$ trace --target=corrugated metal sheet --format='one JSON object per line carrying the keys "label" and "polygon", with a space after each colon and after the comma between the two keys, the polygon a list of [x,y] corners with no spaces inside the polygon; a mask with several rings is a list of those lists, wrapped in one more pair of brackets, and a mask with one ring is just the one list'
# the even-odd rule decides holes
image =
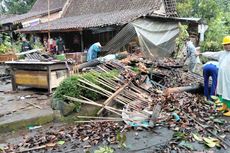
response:
{"label": "corrugated metal sheet", "polygon": [[134,26],[130,23],[129,23],[111,40],[102,48],[104,52],[105,51],[109,51],[114,52],[112,51],[117,51],[127,44],[136,36],[137,36]]}

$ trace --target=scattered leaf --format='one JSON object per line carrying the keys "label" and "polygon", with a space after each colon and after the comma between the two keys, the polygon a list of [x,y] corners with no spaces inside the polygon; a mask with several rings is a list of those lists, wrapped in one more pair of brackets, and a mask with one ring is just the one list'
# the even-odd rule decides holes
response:
{"label": "scattered leaf", "polygon": [[215,101],[220,99],[216,96],[211,96],[211,99],[215,100]]}
{"label": "scattered leaf", "polygon": [[215,123],[224,124],[225,122],[225,120],[223,119],[217,119],[217,118],[213,120]]}
{"label": "scattered leaf", "polygon": [[64,141],[58,141],[57,143],[58,145],[62,145],[66,142]]}
{"label": "scattered leaf", "polygon": [[188,148],[186,149],[194,150],[193,146],[189,143],[185,141],[181,141],[179,144],[179,146],[184,147]]}
{"label": "scattered leaf", "polygon": [[193,134],[194,139],[201,142],[202,141],[203,141],[202,137],[199,135]]}

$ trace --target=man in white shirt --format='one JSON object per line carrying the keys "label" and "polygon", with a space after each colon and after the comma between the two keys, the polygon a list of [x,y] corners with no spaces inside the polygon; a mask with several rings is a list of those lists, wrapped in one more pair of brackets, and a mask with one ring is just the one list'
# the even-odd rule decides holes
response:
{"label": "man in white shirt", "polygon": [[225,50],[217,52],[213,52],[197,53],[197,55],[202,55],[206,57],[218,60],[219,64],[218,78],[217,85],[217,93],[220,97],[220,99],[223,103],[223,107],[218,110],[222,111],[224,110],[229,112],[223,114],[226,116],[230,116],[230,35],[225,37],[224,36],[223,43],[222,42],[224,49]]}
{"label": "man in white shirt", "polygon": [[196,49],[193,43],[190,39],[189,37],[187,40],[186,38],[186,47],[187,53],[186,57],[184,61],[186,61],[188,58],[189,62],[188,67],[189,71],[194,72],[194,70],[196,63],[196,56],[195,52],[196,54]]}

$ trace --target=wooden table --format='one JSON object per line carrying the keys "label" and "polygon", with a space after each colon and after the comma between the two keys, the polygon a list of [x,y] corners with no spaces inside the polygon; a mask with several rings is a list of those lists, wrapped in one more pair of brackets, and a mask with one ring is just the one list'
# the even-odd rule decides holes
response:
{"label": "wooden table", "polygon": [[61,82],[66,78],[68,77],[70,73],[69,68],[70,65],[65,62],[27,62],[15,61],[11,61],[9,62],[5,62],[6,64],[10,66],[12,79],[12,88],[15,92],[18,88],[18,86],[23,86],[39,88],[48,89],[49,93],[52,93],[52,89],[58,87]]}

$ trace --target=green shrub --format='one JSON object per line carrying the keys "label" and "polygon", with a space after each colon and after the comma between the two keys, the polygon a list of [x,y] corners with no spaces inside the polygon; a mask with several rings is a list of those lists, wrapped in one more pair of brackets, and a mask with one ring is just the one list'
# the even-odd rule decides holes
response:
{"label": "green shrub", "polygon": [[0,54],[4,54],[8,52],[10,49],[10,48],[3,44],[0,44]]}
{"label": "green shrub", "polygon": [[[102,95],[99,94],[90,90],[88,90],[78,85],[88,86],[87,85],[80,82],[79,79],[83,78],[98,85],[96,79],[100,77],[105,78],[113,78],[114,76],[118,76],[119,72],[116,70],[114,70],[109,73],[101,72],[103,73],[95,72],[90,72],[78,75],[75,75],[68,78],[64,80],[56,90],[53,96],[53,99],[61,100],[66,101],[66,100],[64,97],[64,95],[77,98],[80,98],[80,96],[83,96],[92,100],[96,101],[102,98]],[[74,102],[76,105],[80,107],[80,104],[75,102]],[[104,88],[106,87],[101,86]],[[90,88],[92,88],[91,86]],[[108,88],[107,90],[109,90]]]}

